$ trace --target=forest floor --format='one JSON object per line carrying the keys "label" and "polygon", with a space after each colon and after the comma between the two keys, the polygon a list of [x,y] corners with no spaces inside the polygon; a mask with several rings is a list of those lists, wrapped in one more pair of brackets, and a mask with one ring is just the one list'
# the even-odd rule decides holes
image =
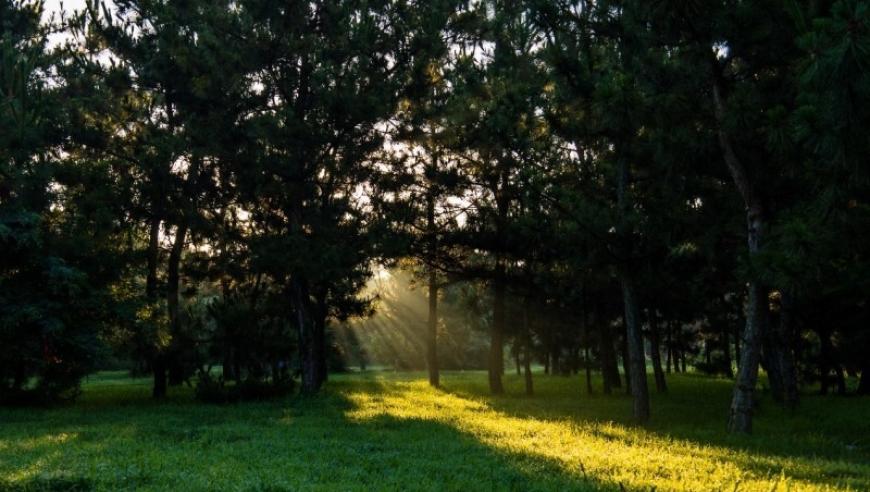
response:
{"label": "forest floor", "polygon": [[196,403],[189,388],[172,388],[168,401],[156,403],[149,399],[150,383],[144,379],[130,379],[121,373],[102,373],[89,379],[77,404],[55,409],[0,409],[0,490],[228,490],[251,491],[317,490],[720,490],[725,491],[870,490],[870,398],[827,397],[805,394],[796,413],[785,412],[765,396],[758,413],[753,436],[731,436],[724,431],[731,381],[693,375],[671,375],[668,395],[652,395],[653,420],[643,428],[631,425],[629,399],[624,395],[585,394],[580,377],[536,376],[536,396],[525,397],[521,377],[506,375],[507,396],[489,397],[484,372],[444,373],[442,390],[430,389],[420,373],[371,372],[332,376],[322,396],[220,406]]}

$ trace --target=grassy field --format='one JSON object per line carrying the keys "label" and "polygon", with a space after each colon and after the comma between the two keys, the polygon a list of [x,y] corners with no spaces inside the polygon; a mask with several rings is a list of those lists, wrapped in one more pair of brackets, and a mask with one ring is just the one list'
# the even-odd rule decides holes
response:
{"label": "grassy field", "polygon": [[148,380],[132,380],[119,373],[104,373],[89,379],[77,404],[57,409],[0,409],[0,490],[237,490],[241,491],[342,490],[737,490],[870,490],[870,399],[805,396],[798,412],[787,414],[768,400],[762,402],[753,437],[727,435],[724,426],[731,381],[688,375],[670,377],[671,394],[653,395],[651,423],[642,429],[629,424],[630,401],[623,395],[584,395],[578,378],[537,376],[535,398],[522,397],[522,380],[507,375],[507,397],[488,397],[484,373],[446,373],[442,390],[430,389],[419,374],[370,373],[333,376],[323,396],[223,406],[196,404],[188,388],[176,388],[165,403],[150,402]]}

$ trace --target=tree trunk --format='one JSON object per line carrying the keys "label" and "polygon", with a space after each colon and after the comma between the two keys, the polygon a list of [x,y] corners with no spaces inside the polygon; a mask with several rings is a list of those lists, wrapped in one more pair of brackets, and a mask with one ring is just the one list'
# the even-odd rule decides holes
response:
{"label": "tree trunk", "polygon": [[523,323],[524,353],[524,364],[525,388],[527,396],[531,396],[534,394],[532,374],[531,371],[531,353],[532,347],[528,308],[528,301],[526,300],[523,305]]}
{"label": "tree trunk", "polygon": [[438,290],[436,273],[434,269],[430,267],[428,284],[428,312],[426,346],[426,355],[429,381],[430,385],[437,388],[440,384],[438,356],[437,353],[437,316]]}
{"label": "tree trunk", "polygon": [[177,386],[182,384],[184,377],[181,341],[181,330],[179,313],[180,264],[187,233],[187,223],[183,221],[177,226],[175,236],[168,260],[167,271],[167,289],[166,294],[168,315],[170,326],[171,341],[167,360],[170,386]]}
{"label": "tree trunk", "polygon": [[167,393],[167,379],[165,355],[159,352],[152,362],[152,369],[154,376],[152,395],[153,398],[160,399],[165,397]]}
{"label": "tree trunk", "polygon": [[[729,429],[733,432],[750,433],[752,429],[752,420],[754,401],[754,393],[758,375],[758,367],[760,359],[761,341],[767,314],[767,291],[758,279],[751,279],[749,287],[748,305],[743,340],[739,371],[735,383],[730,412]],[[760,210],[756,209],[751,209],[747,217],[750,257],[754,258],[759,253],[764,225]]]}
{"label": "tree trunk", "polygon": [[780,370],[779,355],[772,340],[772,335],[770,327],[766,327],[762,342],[762,350],[761,365],[767,374],[770,388],[773,398],[776,402],[783,403],[783,377]]}
{"label": "tree trunk", "polygon": [[156,217],[152,217],[149,228],[149,240],[147,254],[146,294],[146,297],[149,302],[153,302],[157,300],[157,268],[159,249],[159,232],[161,221]]}
{"label": "tree trunk", "polygon": [[601,368],[603,379],[603,390],[605,394],[610,394],[613,388],[617,388],[621,387],[621,382],[619,374],[612,331],[605,321],[599,325],[600,329],[599,345]]}
{"label": "tree trunk", "polygon": [[228,344],[224,348],[223,360],[222,367],[222,376],[224,381],[236,380],[236,378],[233,369],[233,364],[232,349]]}
{"label": "tree trunk", "polygon": [[591,395],[593,392],[591,372],[590,347],[589,326],[587,304],[585,286],[582,290],[581,299],[581,324],[582,338],[583,344],[585,377],[586,383],[587,394]]}
{"label": "tree trunk", "polygon": [[625,339],[624,350],[624,363],[626,367],[627,390],[633,397],[633,414],[636,421],[644,422],[649,419],[650,411],[643,338],[639,317],[639,311],[634,281],[630,273],[633,267],[631,258],[634,253],[634,240],[628,217],[631,206],[631,200],[629,196],[629,187],[631,180],[631,170],[629,165],[627,143],[619,149],[617,185],[617,205],[619,216],[617,230],[620,241],[620,253],[622,257],[619,274],[624,304]]}
{"label": "tree trunk", "polygon": [[[147,301],[153,305],[156,303],[158,296],[157,273],[157,268],[159,252],[159,235],[161,220],[155,216],[151,218],[149,229],[149,240],[147,254],[146,297]],[[164,355],[159,347],[152,347],[153,354],[150,361],[151,367],[153,374],[153,381],[152,396],[157,399],[162,398],[166,396],[166,369]]]}
{"label": "tree trunk", "polygon": [[526,394],[530,396],[534,393],[533,385],[533,381],[531,369],[532,349],[530,340],[525,347],[524,354],[524,375]]}
{"label": "tree trunk", "polygon": [[313,319],[311,303],[307,284],[303,279],[295,277],[291,280],[291,303],[295,314],[298,333],[302,378],[301,391],[305,394],[314,394],[318,392],[324,379],[320,372],[323,366],[320,360],[323,356],[323,350],[318,347],[318,340],[316,324]]}
{"label": "tree trunk", "polygon": [[550,346],[549,350],[551,363],[550,361],[551,374],[554,375],[560,374],[561,370],[560,351],[557,343],[553,342]]}
{"label": "tree trunk", "polygon": [[[233,337],[224,330],[222,342],[223,347],[222,348],[222,377],[224,381],[228,381],[236,379],[233,373],[232,359],[233,357]],[[228,302],[230,295],[230,285],[229,281],[225,276],[221,280],[222,301]]]}
{"label": "tree trunk", "polygon": [[[667,347],[664,348],[667,352],[668,362],[667,360],[668,374],[672,373],[671,372],[671,363],[674,362],[674,344],[673,337],[674,325],[672,321],[668,321],[668,336]],[[679,368],[677,368],[677,372],[680,372]],[[673,364],[676,366],[676,363]]]}
{"label": "tree trunk", "polygon": [[846,383],[843,368],[839,363],[835,363],[834,367],[835,371],[837,386],[837,394],[841,396],[845,396],[847,392],[846,389]]}
{"label": "tree trunk", "polygon": [[739,370],[739,362],[741,359],[741,347],[740,343],[741,335],[740,327],[738,324],[734,329],[734,337],[735,361],[738,365],[737,369]]}
{"label": "tree trunk", "polygon": [[[752,429],[752,417],[755,386],[757,382],[761,340],[763,333],[767,310],[767,301],[766,292],[757,275],[750,280],[747,318],[743,336],[743,349],[740,360],[740,366],[733,393],[729,421],[729,430],[733,432],[750,433]],[[750,261],[757,260],[760,251],[765,223],[761,202],[745,168],[738,158],[725,127],[726,116],[721,84],[721,75],[716,58],[710,53],[713,69],[712,92],[719,144],[727,167],[747,209],[748,248]]]}
{"label": "tree trunk", "polygon": [[730,328],[726,322],[725,326],[722,333],[721,343],[723,352],[725,369],[728,377],[733,379],[734,375],[732,364],[733,362],[731,356],[729,334]]}
{"label": "tree trunk", "polygon": [[505,268],[499,259],[494,284],[494,296],[493,315],[488,366],[489,386],[491,393],[497,395],[502,394],[504,390],[502,382],[503,366],[503,338],[505,323],[505,303],[506,287],[504,282]]}
{"label": "tree trunk", "polygon": [[630,361],[627,330],[625,318],[623,321],[623,335],[621,341],[621,357],[623,368],[623,372],[625,380],[625,386],[626,394],[631,395],[632,393],[632,383]]}
{"label": "tree trunk", "polygon": [[870,357],[865,357],[863,362],[861,366],[861,373],[858,387],[856,393],[859,395],[870,395]]}
{"label": "tree trunk", "polygon": [[820,341],[820,349],[818,365],[819,367],[820,391],[820,395],[825,395],[829,392],[830,379],[831,363],[833,359],[832,346],[830,338],[830,333],[826,330],[821,329],[817,330]]}
{"label": "tree trunk", "polygon": [[327,363],[326,328],[326,320],[328,312],[326,305],[326,294],[320,294],[317,298],[316,308],[314,312],[314,348],[318,367],[317,372],[317,376],[320,380],[321,387],[329,378],[329,367]]}
{"label": "tree trunk", "polygon": [[622,273],[622,286],[625,309],[626,330],[630,372],[629,376],[631,391],[633,398],[633,416],[639,422],[646,422],[650,416],[650,409],[646,373],[646,368],[642,333],[639,321],[638,308],[634,288],[633,281],[627,272]]}
{"label": "tree trunk", "polygon": [[660,338],[657,314],[655,309],[649,309],[651,354],[657,393],[667,393],[667,386],[664,372],[662,368],[660,346]]}
{"label": "tree trunk", "polygon": [[780,318],[777,327],[776,343],[780,347],[778,360],[782,377],[783,395],[783,403],[785,407],[791,409],[797,406],[799,397],[797,379],[797,373],[794,354],[796,349],[795,344],[794,308],[793,295],[785,288],[781,293]]}
{"label": "tree trunk", "polygon": [[431,190],[427,195],[427,235],[429,263],[428,268],[428,312],[426,346],[426,359],[430,386],[438,388],[440,383],[439,367],[437,349],[437,313],[438,295],[437,274],[434,266],[437,244],[435,216],[435,198]]}
{"label": "tree trunk", "polygon": [[502,249],[505,245],[505,228],[511,199],[508,195],[509,177],[501,162],[499,162],[500,171],[497,183],[493,191],[495,198],[497,211],[496,224],[496,241],[497,247],[493,291],[494,296],[493,305],[493,316],[488,365],[489,387],[492,394],[499,395],[504,393],[502,378],[504,371],[504,357],[503,350],[505,326],[506,266],[501,254]]}

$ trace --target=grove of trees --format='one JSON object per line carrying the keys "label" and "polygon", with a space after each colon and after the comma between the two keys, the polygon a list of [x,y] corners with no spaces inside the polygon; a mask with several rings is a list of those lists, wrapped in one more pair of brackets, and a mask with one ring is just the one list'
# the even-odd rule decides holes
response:
{"label": "grove of trees", "polygon": [[[502,393],[506,360],[525,373],[526,392],[534,393],[531,364],[542,363],[549,373],[575,374],[592,391],[628,390],[639,423],[653,415],[648,392],[667,392],[667,373],[690,368],[735,379],[728,428],[750,433],[758,389],[765,386],[780,404],[797,408],[800,389],[870,395],[870,1],[654,0],[325,0],[299,3],[268,0],[89,0],[81,10],[50,15],[40,1],[0,0],[0,404],[50,403],[75,397],[86,374],[120,364],[153,378],[153,397],[162,399],[170,386],[194,381],[202,398],[229,399],[286,392],[298,381],[303,393],[317,393],[331,372],[365,360],[366,318],[388,306],[398,324],[415,324],[414,360],[403,365],[428,367],[430,384],[438,386],[440,368],[486,367],[491,393]],[[426,295],[425,316],[411,316],[365,287],[388,268],[411,277]],[[590,371],[601,371],[603,387],[594,389]]]}

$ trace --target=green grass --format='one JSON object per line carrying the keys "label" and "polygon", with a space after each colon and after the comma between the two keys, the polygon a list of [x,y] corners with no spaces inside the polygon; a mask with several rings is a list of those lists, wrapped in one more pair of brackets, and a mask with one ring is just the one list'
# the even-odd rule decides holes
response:
{"label": "green grass", "polygon": [[536,397],[522,396],[522,381],[513,375],[506,376],[507,396],[494,398],[487,396],[485,373],[445,373],[443,390],[430,389],[419,374],[371,373],[333,376],[322,396],[223,406],[196,404],[188,388],[176,388],[165,403],[150,402],[148,380],[131,380],[118,373],[104,373],[89,379],[77,404],[59,409],[0,409],[0,490],[228,490],[251,491],[308,490],[661,490],[870,490],[870,399],[804,396],[800,409],[791,415],[765,398],[757,416],[754,436],[728,436],[724,427],[731,381],[688,375],[670,377],[671,394],[652,396],[653,420],[643,428],[631,425],[627,396],[585,395],[579,378],[536,376]]}

